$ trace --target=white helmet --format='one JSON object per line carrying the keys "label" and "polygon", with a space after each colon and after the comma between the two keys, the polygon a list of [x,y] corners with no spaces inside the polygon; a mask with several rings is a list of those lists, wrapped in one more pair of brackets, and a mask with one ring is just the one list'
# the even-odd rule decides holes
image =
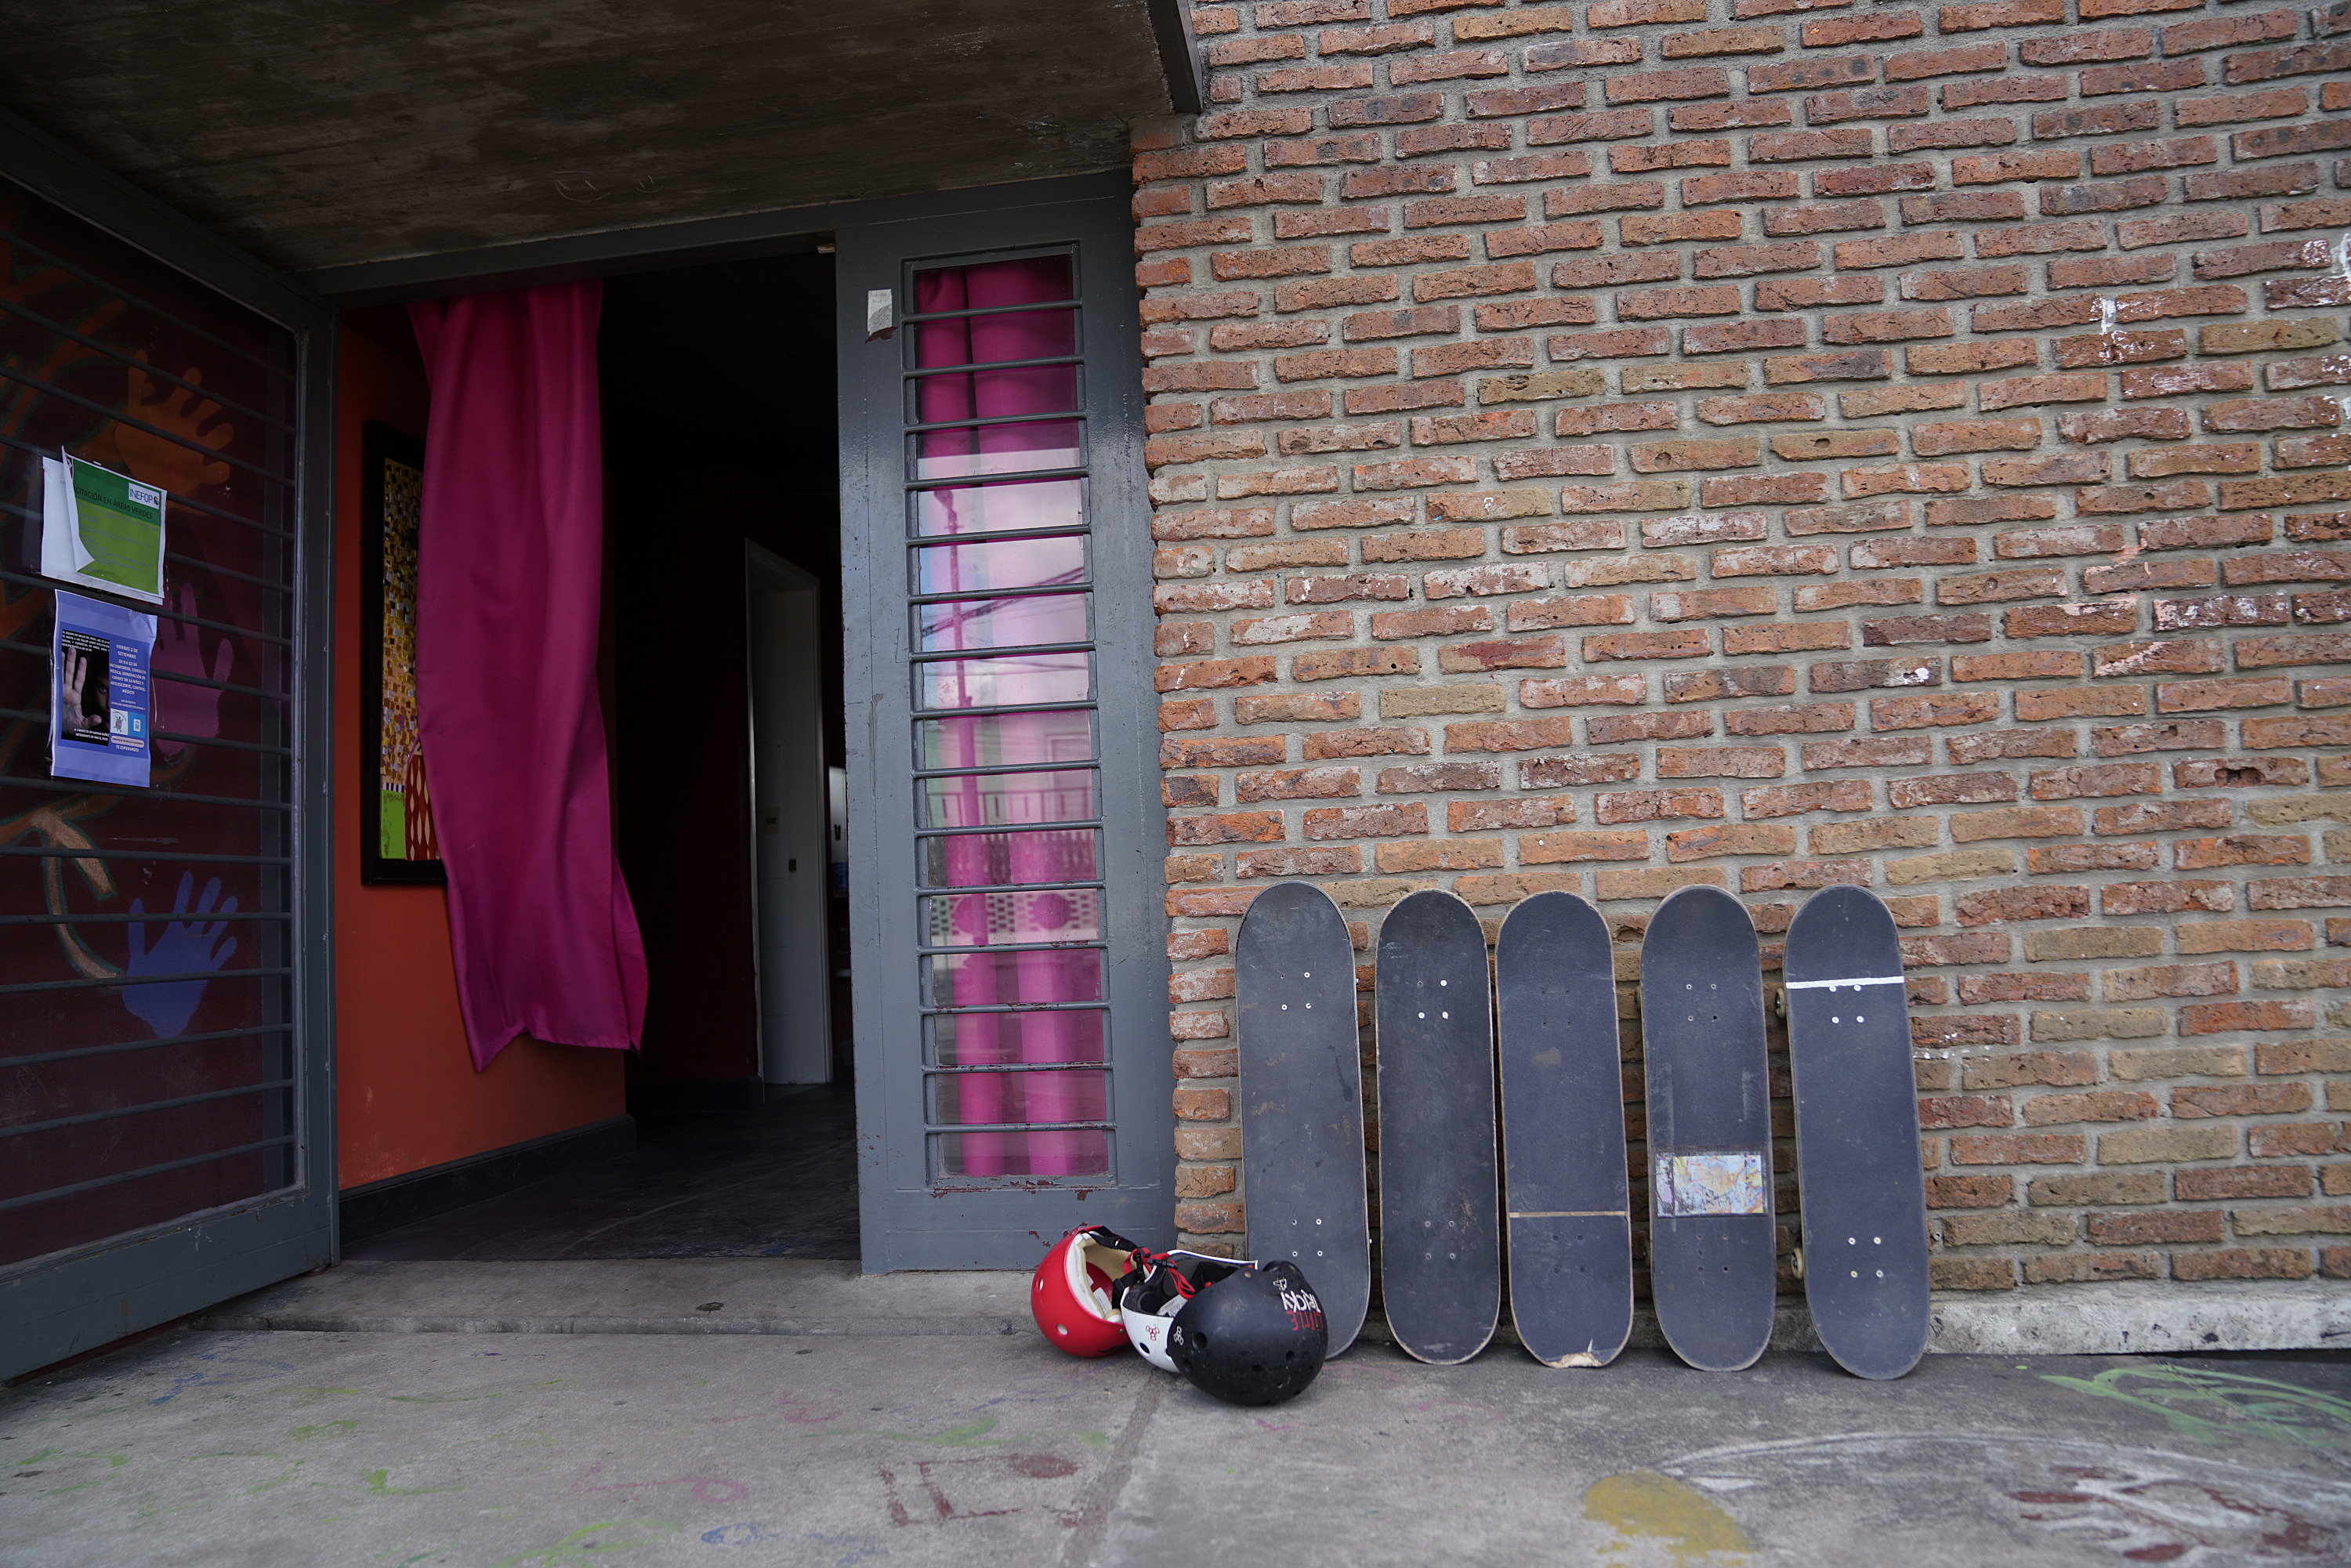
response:
{"label": "white helmet", "polygon": [[[1254,1265],[1179,1250],[1164,1253],[1138,1252],[1135,1258],[1144,1277],[1127,1285],[1121,1298],[1119,1313],[1128,1342],[1150,1364],[1172,1374],[1178,1371],[1168,1352],[1168,1333],[1177,1315],[1199,1290],[1238,1270]],[[1178,1258],[1187,1260],[1182,1268],[1176,1261]]]}

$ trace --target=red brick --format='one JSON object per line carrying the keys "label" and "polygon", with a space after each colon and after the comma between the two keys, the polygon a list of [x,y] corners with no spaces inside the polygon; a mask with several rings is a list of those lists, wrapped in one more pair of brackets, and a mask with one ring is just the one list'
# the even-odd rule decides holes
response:
{"label": "red brick", "polygon": [[2225,62],[2224,79],[2231,86],[2302,75],[2337,74],[2351,70],[2351,40],[2337,42],[2315,42],[2297,47],[2229,56]]}
{"label": "red brick", "polygon": [[2161,120],[2159,105],[2151,99],[2130,103],[2085,107],[2077,110],[2044,111],[2032,116],[2032,131],[2037,140],[2053,140],[2074,136],[2117,134],[2157,128]]}
{"label": "red brick", "polygon": [[1987,3],[1941,5],[1938,10],[1938,26],[1945,35],[1984,28],[2055,24],[2063,25],[2067,19],[2063,0],[1987,0]]}
{"label": "red brick", "polygon": [[2110,1246],[2219,1241],[2225,1239],[2224,1217],[2220,1210],[2159,1210],[2144,1212],[2091,1215],[2088,1218],[2088,1238],[2095,1245]]}
{"label": "red brick", "polygon": [[[1806,122],[1816,126],[1859,119],[1889,119],[1925,115],[1931,111],[1930,89],[1915,84],[1877,88],[1860,88],[1846,91],[1818,94],[1804,99]],[[1895,144],[1889,132],[1889,150],[1903,151],[1905,146]]]}
{"label": "red brick", "polygon": [[1953,1135],[1950,1139],[1950,1158],[1955,1165],[2079,1165],[2087,1157],[2087,1140],[2081,1134],[1980,1134]]}
{"label": "red brick", "polygon": [[[2002,118],[1941,120],[1931,124],[1897,125],[1888,130],[1886,146],[1890,153],[1904,153],[1923,149],[1971,147],[2011,144],[2018,139],[2015,121]],[[1880,89],[1890,92],[1899,89]]]}
{"label": "red brick", "polygon": [[1326,106],[1327,121],[1332,130],[1371,125],[1416,123],[1442,118],[1445,100],[1440,93],[1398,94],[1363,99],[1333,101]]}
{"label": "red brick", "polygon": [[1865,646],[1890,646],[1926,643],[1972,643],[1989,641],[1992,634],[1990,616],[1972,612],[1959,615],[1922,615],[1864,622],[1862,631]]}
{"label": "red brick", "polygon": [[2044,75],[2007,74],[1984,80],[1945,82],[1939,89],[1943,106],[1951,112],[1982,104],[2062,101],[2067,95],[2067,78],[2062,72]]}
{"label": "red brick", "polygon": [[1806,340],[1803,323],[1791,320],[1750,320],[1721,325],[1694,326],[1682,329],[1682,349],[1686,355],[1753,351],[1765,349],[1799,346]]}
{"label": "red brick", "polygon": [[2171,1270],[2174,1280],[2188,1281],[2274,1279],[2308,1279],[2313,1272],[2312,1256],[2308,1249],[2227,1249],[2206,1252],[2180,1252],[2172,1254]]}
{"label": "red brick", "polygon": [[1656,754],[1656,767],[1657,779],[1719,778],[1774,778],[1785,773],[1786,757],[1780,747],[1663,747]]}
{"label": "red brick", "polygon": [[[2235,132],[2231,139],[2232,151],[2241,161],[2341,149],[2351,144],[2351,124],[2339,120]],[[2328,84],[2327,91],[2334,91],[2341,84]]]}
{"label": "red brick", "polygon": [[[1889,83],[1960,73],[2002,70],[2007,65],[2007,46],[2002,42],[1932,50],[1912,51],[1886,56],[1883,63],[1884,79]],[[2027,63],[2053,63],[2043,60],[2027,59]]]}
{"label": "red brick", "polygon": [[2191,58],[2158,60],[2089,68],[2077,77],[2078,91],[2085,98],[2137,92],[2167,92],[2202,85],[2206,79],[2204,62]]}
{"label": "red brick", "polygon": [[[2174,1197],[2182,1201],[2223,1201],[2236,1199],[2308,1197],[2312,1182],[2307,1166],[2241,1166],[2189,1168],[2175,1171],[2173,1177]],[[2205,1091],[2174,1091],[2174,1103],[2177,1107],[2180,1094]]]}
{"label": "red brick", "polygon": [[2179,1009],[2178,1022],[2179,1032],[2183,1036],[2245,1030],[2290,1030],[2314,1028],[2316,1021],[2312,1003],[2298,1001],[2189,1004]]}
{"label": "red brick", "polygon": [[2013,1201],[2013,1177],[2006,1175],[1989,1176],[1939,1176],[1927,1178],[1928,1207],[1937,1209],[2002,1208]]}
{"label": "red brick", "polygon": [[1228,111],[1203,116],[1197,123],[1196,133],[1204,140],[1259,139],[1270,136],[1304,134],[1313,127],[1311,110],[1301,108],[1271,108]]}
{"label": "red brick", "polygon": [[[1527,47],[1523,58],[1526,70],[1532,72],[1636,63],[1643,57],[1642,44],[1636,39],[1582,39],[1573,41],[1539,44]],[[1509,25],[1510,17],[1495,19],[1501,25]]]}

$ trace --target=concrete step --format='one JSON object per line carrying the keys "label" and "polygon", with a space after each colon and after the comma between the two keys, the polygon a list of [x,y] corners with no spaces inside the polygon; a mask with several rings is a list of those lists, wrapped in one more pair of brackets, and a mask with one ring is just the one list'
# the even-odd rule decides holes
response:
{"label": "concrete step", "polygon": [[[860,1273],[855,1263],[793,1259],[668,1259],[507,1261],[352,1261],[233,1301],[193,1320],[196,1328],[328,1333],[735,1334],[871,1337],[1017,1335],[1033,1333],[1026,1275],[1007,1271]],[[2186,1353],[2212,1349],[2289,1349],[2351,1346],[2351,1291],[2336,1281],[2107,1284],[2070,1291],[1938,1293],[1934,1301],[1929,1352],[2007,1354]],[[1771,1345],[1782,1352],[1818,1352],[1820,1345],[1802,1300],[1781,1300]],[[1662,1348],[1654,1312],[1645,1303],[1636,1311],[1630,1348]],[[1361,1335],[1368,1343],[1393,1344],[1386,1322],[1374,1311]],[[1506,1314],[1493,1343],[1518,1345]]]}
{"label": "concrete step", "polygon": [[516,1261],[349,1262],[237,1299],[197,1318],[195,1326],[208,1329],[382,1333],[732,1334],[865,1336],[998,1335],[1034,1332],[1027,1302],[1029,1276],[1011,1272],[932,1272],[864,1276],[850,1262],[787,1259],[669,1259]]}

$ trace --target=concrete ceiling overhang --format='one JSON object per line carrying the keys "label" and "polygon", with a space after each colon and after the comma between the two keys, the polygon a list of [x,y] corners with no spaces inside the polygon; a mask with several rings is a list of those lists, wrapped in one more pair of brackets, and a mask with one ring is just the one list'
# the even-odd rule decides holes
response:
{"label": "concrete ceiling overhang", "polygon": [[56,0],[18,13],[0,50],[0,102],[273,264],[293,272],[866,198],[1106,170],[1124,163],[1128,121],[1183,104],[1193,64],[1163,72],[1161,37],[1184,49],[1176,0]]}

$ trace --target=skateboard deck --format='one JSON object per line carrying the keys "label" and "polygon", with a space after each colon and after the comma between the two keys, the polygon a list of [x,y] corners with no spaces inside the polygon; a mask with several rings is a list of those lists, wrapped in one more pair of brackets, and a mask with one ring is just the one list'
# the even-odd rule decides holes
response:
{"label": "skateboard deck", "polygon": [[1362,1075],[1353,950],[1344,920],[1330,897],[1311,883],[1290,882],[1270,886],[1253,900],[1241,925],[1235,948],[1238,1047],[1249,1251],[1252,1258],[1291,1260],[1303,1271],[1322,1304],[1332,1357],[1352,1344],[1367,1313],[1371,1281]]}
{"label": "skateboard deck", "polygon": [[1769,1343],[1775,1305],[1770,1095],[1758,943],[1751,919],[1740,903],[1719,888],[1695,884],[1675,892],[1654,915],[1643,942],[1641,994],[1647,1092],[1647,1145],[1653,1296],[1661,1331],[1676,1354],[1700,1370],[1740,1370],[1756,1362]]}
{"label": "skateboard deck", "polygon": [[1893,917],[1879,898],[1861,888],[1834,885],[1813,894],[1795,915],[1788,932],[1784,962],[1807,1299],[1822,1343],[1842,1366],[1864,1378],[1896,1379],[1912,1369],[1923,1353],[1928,1331],[1928,1249],[1917,1099],[1900,946]]}
{"label": "skateboard deck", "polygon": [[1596,909],[1574,894],[1553,890],[1520,902],[1502,924],[1496,948],[1497,1013],[1511,1313],[1520,1341],[1538,1360],[1553,1366],[1604,1366],[1622,1351],[1631,1330],[1633,1301],[1623,1086],[1610,935]]}
{"label": "skateboard deck", "polygon": [[1487,1345],[1498,1324],[1501,1290],[1492,1030],[1486,945],[1479,920],[1467,904],[1449,892],[1426,891],[1410,894],[1391,908],[1381,928],[1376,966],[1377,1066],[1381,1137],[1382,1290],[1388,1322],[1399,1345],[1416,1359],[1441,1365],[1465,1362]]}

